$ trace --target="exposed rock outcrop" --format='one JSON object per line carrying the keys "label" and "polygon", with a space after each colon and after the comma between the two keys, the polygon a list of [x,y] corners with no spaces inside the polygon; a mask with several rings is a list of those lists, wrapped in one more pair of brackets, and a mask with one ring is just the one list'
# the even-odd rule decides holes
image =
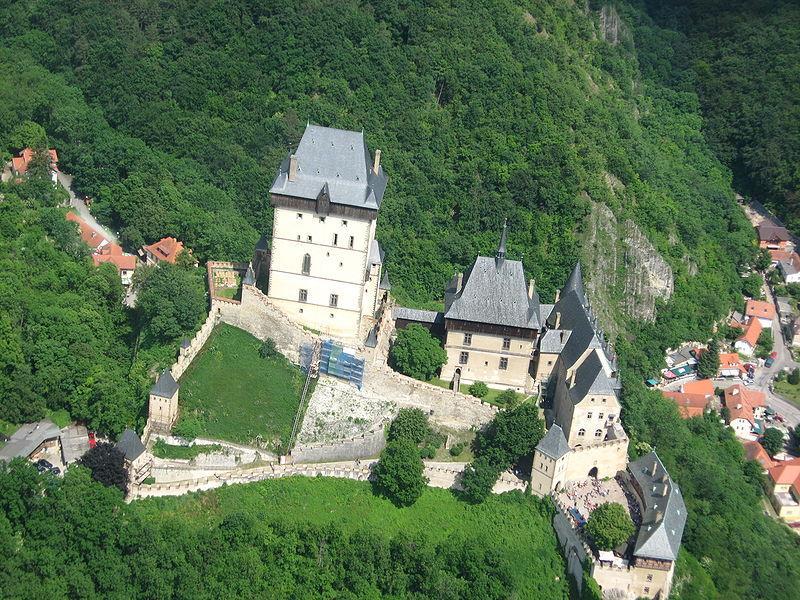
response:
{"label": "exposed rock outcrop", "polygon": [[599,12],[599,20],[601,33],[605,41],[613,45],[619,44],[624,33],[625,33],[624,26],[615,7],[611,5],[604,5]]}
{"label": "exposed rock outcrop", "polygon": [[672,295],[674,288],[673,272],[670,266],[657,251],[633,221],[625,220],[622,230],[625,249],[625,275],[623,311],[631,317],[652,322],[655,318],[655,305],[657,299],[668,300]]}

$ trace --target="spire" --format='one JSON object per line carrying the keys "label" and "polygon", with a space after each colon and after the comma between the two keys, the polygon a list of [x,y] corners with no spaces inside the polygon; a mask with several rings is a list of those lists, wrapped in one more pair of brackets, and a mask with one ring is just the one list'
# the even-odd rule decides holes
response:
{"label": "spire", "polygon": [[578,261],[563,288],[561,294],[562,298],[572,291],[576,291],[584,305],[588,305],[586,298],[582,277],[581,265]]}
{"label": "spire", "polygon": [[247,270],[243,282],[244,285],[255,285],[255,277],[252,265],[252,262],[249,262]]}
{"label": "spire", "polygon": [[496,265],[498,268],[502,265],[506,255],[507,224],[507,219],[504,220],[503,228],[499,245],[497,251],[495,259]]}

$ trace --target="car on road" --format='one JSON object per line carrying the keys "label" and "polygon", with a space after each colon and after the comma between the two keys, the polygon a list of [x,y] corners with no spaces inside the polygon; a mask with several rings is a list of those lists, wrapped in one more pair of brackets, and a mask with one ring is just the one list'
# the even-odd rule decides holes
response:
{"label": "car on road", "polygon": [[768,368],[772,366],[774,364],[775,360],[775,359],[772,355],[765,360],[764,366]]}
{"label": "car on road", "polygon": [[96,441],[95,432],[89,430],[88,435],[88,444],[90,449],[94,448],[95,447],[97,442]]}
{"label": "car on road", "polygon": [[36,464],[38,469],[38,467],[40,467],[46,470],[47,469],[52,469],[54,465],[45,459],[39,459]]}

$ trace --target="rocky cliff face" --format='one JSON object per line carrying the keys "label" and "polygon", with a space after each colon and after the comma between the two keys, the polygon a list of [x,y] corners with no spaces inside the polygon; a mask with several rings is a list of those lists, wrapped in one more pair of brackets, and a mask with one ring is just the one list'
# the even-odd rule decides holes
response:
{"label": "rocky cliff face", "polygon": [[617,318],[620,313],[637,320],[653,321],[656,313],[656,299],[667,300],[672,296],[674,286],[673,273],[670,266],[657,251],[635,223],[628,219],[620,223],[610,208],[604,204],[589,199],[591,209],[583,235],[583,261],[586,267],[587,278],[586,287],[595,312],[613,339],[618,331]]}
{"label": "rocky cliff face", "polygon": [[624,34],[627,33],[615,7],[611,5],[604,5],[599,12],[599,19],[601,34],[605,41],[613,45],[619,44]]}

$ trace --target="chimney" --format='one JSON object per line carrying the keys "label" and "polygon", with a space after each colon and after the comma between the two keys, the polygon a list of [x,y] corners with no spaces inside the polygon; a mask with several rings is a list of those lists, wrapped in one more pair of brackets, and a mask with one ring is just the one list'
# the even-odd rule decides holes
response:
{"label": "chimney", "polygon": [[531,278],[529,281],[528,292],[528,298],[531,299],[533,298],[535,287],[535,279]]}
{"label": "chimney", "polygon": [[380,167],[381,151],[380,149],[376,149],[374,159],[374,161],[373,170],[376,175],[378,172]]}
{"label": "chimney", "polygon": [[660,523],[663,519],[663,512],[661,511],[657,511],[655,515],[654,522],[656,523]]}
{"label": "chimney", "polygon": [[571,374],[570,379],[570,387],[572,387],[575,385],[576,377],[576,373],[577,369],[574,369]]}
{"label": "chimney", "polygon": [[560,333],[560,343],[562,343],[563,345],[565,335],[565,331],[563,330],[561,330]]}
{"label": "chimney", "polygon": [[561,315],[560,311],[558,312],[556,312],[555,329],[558,329],[560,326]]}
{"label": "chimney", "polygon": [[658,462],[657,459],[654,459],[653,461],[652,472],[652,476],[655,476],[657,471]]}
{"label": "chimney", "polygon": [[555,293],[555,303],[557,303],[559,301],[560,297],[560,290],[557,289]]}
{"label": "chimney", "polygon": [[462,288],[463,282],[463,274],[464,273],[460,272],[457,274],[456,283],[456,293],[460,292]]}
{"label": "chimney", "polygon": [[288,180],[291,182],[295,181],[297,172],[297,158],[295,154],[291,154],[289,160]]}

